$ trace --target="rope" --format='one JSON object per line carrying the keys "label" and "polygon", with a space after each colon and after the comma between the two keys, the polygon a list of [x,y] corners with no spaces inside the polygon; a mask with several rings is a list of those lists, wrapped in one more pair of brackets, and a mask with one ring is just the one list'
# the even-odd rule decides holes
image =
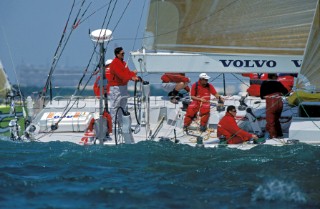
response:
{"label": "rope", "polygon": [[[55,52],[53,58],[50,70],[44,87],[42,91],[42,95],[44,98],[47,92],[47,87],[48,87],[51,80],[52,75],[56,66],[57,61],[58,62],[61,55],[63,51],[63,50],[61,51],[59,55],[58,54],[65,36],[68,24],[69,24],[70,18],[75,4],[75,0],[74,0],[70,11],[64,28],[59,42]],[[67,43],[68,42],[65,42],[65,46]]]}

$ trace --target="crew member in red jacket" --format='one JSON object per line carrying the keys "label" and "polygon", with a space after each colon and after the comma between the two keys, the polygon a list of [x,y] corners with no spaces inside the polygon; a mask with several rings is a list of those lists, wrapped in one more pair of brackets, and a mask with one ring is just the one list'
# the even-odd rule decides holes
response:
{"label": "crew member in red jacket", "polygon": [[278,74],[278,78],[277,80],[281,82],[283,86],[287,88],[288,92],[292,91],[292,89],[294,85],[294,77],[297,77],[297,74],[281,73]]}
{"label": "crew member in red jacket", "polygon": [[[137,71],[135,70],[131,71],[128,67],[126,62],[124,61],[124,57],[125,53],[122,47],[117,47],[114,51],[115,57],[110,65],[110,79],[108,83],[110,87],[110,110],[113,122],[115,122],[115,117],[116,111],[118,107],[122,107],[126,112],[127,100],[127,98],[123,99],[120,98],[122,98],[129,95],[127,87],[127,85],[130,80],[133,81],[138,81],[140,80],[138,76],[136,75]],[[121,122],[121,119],[122,111],[119,111],[119,113],[118,117]]]}
{"label": "crew member in red jacket", "polygon": [[206,73],[202,73],[199,75],[199,79],[197,82],[192,85],[191,92],[191,99],[193,100],[187,109],[184,120],[184,130],[187,131],[193,119],[200,110],[200,112],[199,116],[201,117],[200,124],[200,131],[202,132],[206,131],[207,127],[207,123],[209,119],[210,113],[210,101],[211,95],[213,95],[217,98],[221,99],[223,103],[223,101],[224,101],[217,92],[212,84],[208,83],[208,79],[210,79],[210,78]]}
{"label": "crew member in red jacket", "polygon": [[281,125],[279,119],[280,119],[283,107],[282,96],[284,96],[288,94],[288,90],[282,85],[282,83],[277,80],[278,78],[277,74],[270,73],[268,76],[269,80],[263,82],[261,86],[260,92],[260,96],[262,99],[266,99],[266,130],[270,136],[270,138],[276,138],[283,137],[283,135]]}
{"label": "crew member in red jacket", "polygon": [[[108,59],[107,61],[106,59],[105,66],[105,77],[107,81],[110,81],[111,78],[110,73],[110,65],[113,60],[112,59]],[[100,95],[100,77],[99,75],[96,79],[96,80],[93,87],[94,92],[95,96],[99,97]],[[110,87],[108,83],[105,87],[105,90],[107,94],[109,94],[110,88]],[[98,71],[93,74],[96,74],[100,71]]]}
{"label": "crew member in red jacket", "polygon": [[166,73],[161,76],[162,83],[162,87],[165,91],[169,93],[168,95],[172,97],[171,98],[170,101],[175,104],[179,103],[176,97],[178,94],[180,90],[185,89],[188,93],[190,90],[188,84],[190,81],[190,79],[185,76],[185,73]]}
{"label": "crew member in red jacket", "polygon": [[237,111],[236,110],[235,106],[231,105],[227,107],[227,108],[225,116],[219,121],[217,131],[217,136],[220,138],[224,138],[228,144],[235,144],[242,143],[251,139],[258,139],[258,136],[245,131],[238,127],[238,126],[235,119]]}
{"label": "crew member in red jacket", "polygon": [[267,80],[268,78],[268,74],[264,73],[243,73],[242,76],[251,78],[250,79],[250,85],[247,91],[249,95],[249,96],[253,96],[260,97],[260,87],[262,83],[263,80]]}

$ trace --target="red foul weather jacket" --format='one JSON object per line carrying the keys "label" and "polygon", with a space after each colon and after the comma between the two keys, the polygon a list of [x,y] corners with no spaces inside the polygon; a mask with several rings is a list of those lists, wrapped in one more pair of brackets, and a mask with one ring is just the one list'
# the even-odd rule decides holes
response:
{"label": "red foul weather jacket", "polygon": [[111,86],[125,86],[131,79],[132,81],[132,77],[136,76],[136,74],[128,68],[126,62],[119,59],[116,56],[110,65],[110,75],[111,79],[109,81],[108,85]]}
{"label": "red foul weather jacket", "polygon": [[251,73],[243,73],[242,76],[251,78],[250,79],[250,85],[246,92],[248,92],[250,96],[254,96],[259,97],[260,95],[260,87],[263,80],[267,80],[268,78],[268,74],[264,73],[265,74]]}
{"label": "red foul weather jacket", "polygon": [[284,75],[278,76],[278,79],[277,80],[281,82],[285,88],[288,88],[286,89],[290,92],[292,89],[294,85],[294,76],[287,74],[289,75]]}
{"label": "red foul weather jacket", "polygon": [[238,127],[238,126],[234,117],[228,112],[226,112],[225,116],[219,121],[217,131],[217,136],[220,137],[223,135],[225,136],[228,144],[235,144],[242,143],[242,142],[250,140],[252,138],[252,134],[245,131]]}
{"label": "red foul weather jacket", "polygon": [[[210,104],[209,102],[203,103],[197,100],[193,100],[189,106],[188,107],[184,120],[184,124],[185,126],[189,126],[192,122],[192,120],[199,110],[200,113],[199,116],[201,117],[200,124],[202,126],[206,126],[210,116]],[[213,85],[208,83],[206,87],[203,87],[200,83],[200,81],[198,81],[192,85],[191,94],[191,96],[194,96],[208,100],[210,100],[212,93],[212,95],[216,95],[217,93]]]}
{"label": "red foul weather jacket", "polygon": [[[209,83],[207,85],[209,86],[203,87],[200,82],[201,81],[198,81],[192,85],[191,92],[191,96],[195,96],[201,98],[203,98],[210,101],[211,95],[216,95],[217,93],[217,92],[213,85]],[[200,104],[201,102],[196,100],[192,101]],[[197,83],[199,84],[196,84]]]}
{"label": "red foul weather jacket", "polygon": [[[94,92],[95,96],[100,96],[100,77],[99,75],[96,79],[96,80],[93,87]],[[110,68],[108,67],[106,67],[105,72],[105,76],[108,82],[111,80]],[[108,95],[109,93],[110,87],[109,82],[108,84],[105,88],[106,91]]]}
{"label": "red foul weather jacket", "polygon": [[185,73],[166,73],[162,75],[161,79],[163,83],[167,83],[172,82],[176,83],[183,82],[190,82],[189,78],[185,77]]}

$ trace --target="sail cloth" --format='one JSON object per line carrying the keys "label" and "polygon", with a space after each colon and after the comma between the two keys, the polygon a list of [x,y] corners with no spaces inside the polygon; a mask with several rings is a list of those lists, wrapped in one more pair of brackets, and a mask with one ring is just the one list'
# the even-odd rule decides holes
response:
{"label": "sail cloth", "polygon": [[[142,49],[131,53],[132,60],[137,69],[150,73],[177,72],[189,73],[193,72],[240,73],[299,73],[311,29],[313,25],[318,0],[200,0],[150,0],[146,31],[144,36]],[[318,33],[315,32],[315,40],[317,40]]]}
{"label": "sail cloth", "polygon": [[219,53],[228,53],[235,54],[239,53],[284,55],[303,55],[318,0],[209,0],[151,0],[147,25],[144,43],[144,48],[152,50],[163,50],[167,51]]}
{"label": "sail cloth", "polygon": [[5,72],[2,64],[0,60],[0,98],[5,98],[7,93],[10,89],[10,84],[7,76]]}
{"label": "sail cloth", "polygon": [[307,45],[304,56],[300,73],[305,77],[307,78],[310,83],[313,87],[313,91],[320,92],[320,22],[319,17],[320,19],[320,14],[319,1],[317,1],[316,12],[314,16],[314,19],[311,30]]}

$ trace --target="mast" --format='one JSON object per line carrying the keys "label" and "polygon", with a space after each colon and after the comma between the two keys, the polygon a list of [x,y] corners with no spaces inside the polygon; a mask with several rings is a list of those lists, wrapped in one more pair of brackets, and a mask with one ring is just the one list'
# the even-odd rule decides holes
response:
{"label": "mast", "polygon": [[93,31],[90,35],[91,36],[91,40],[98,43],[100,47],[100,57],[99,61],[100,77],[100,89],[99,110],[99,131],[97,138],[98,139],[100,144],[103,145],[103,140],[105,137],[103,130],[104,126],[102,121],[104,120],[103,116],[104,110],[104,88],[105,90],[104,77],[105,72],[104,63],[104,57],[105,55],[104,42],[109,41],[112,39],[111,34],[112,36],[112,31],[107,29],[98,29]]}

